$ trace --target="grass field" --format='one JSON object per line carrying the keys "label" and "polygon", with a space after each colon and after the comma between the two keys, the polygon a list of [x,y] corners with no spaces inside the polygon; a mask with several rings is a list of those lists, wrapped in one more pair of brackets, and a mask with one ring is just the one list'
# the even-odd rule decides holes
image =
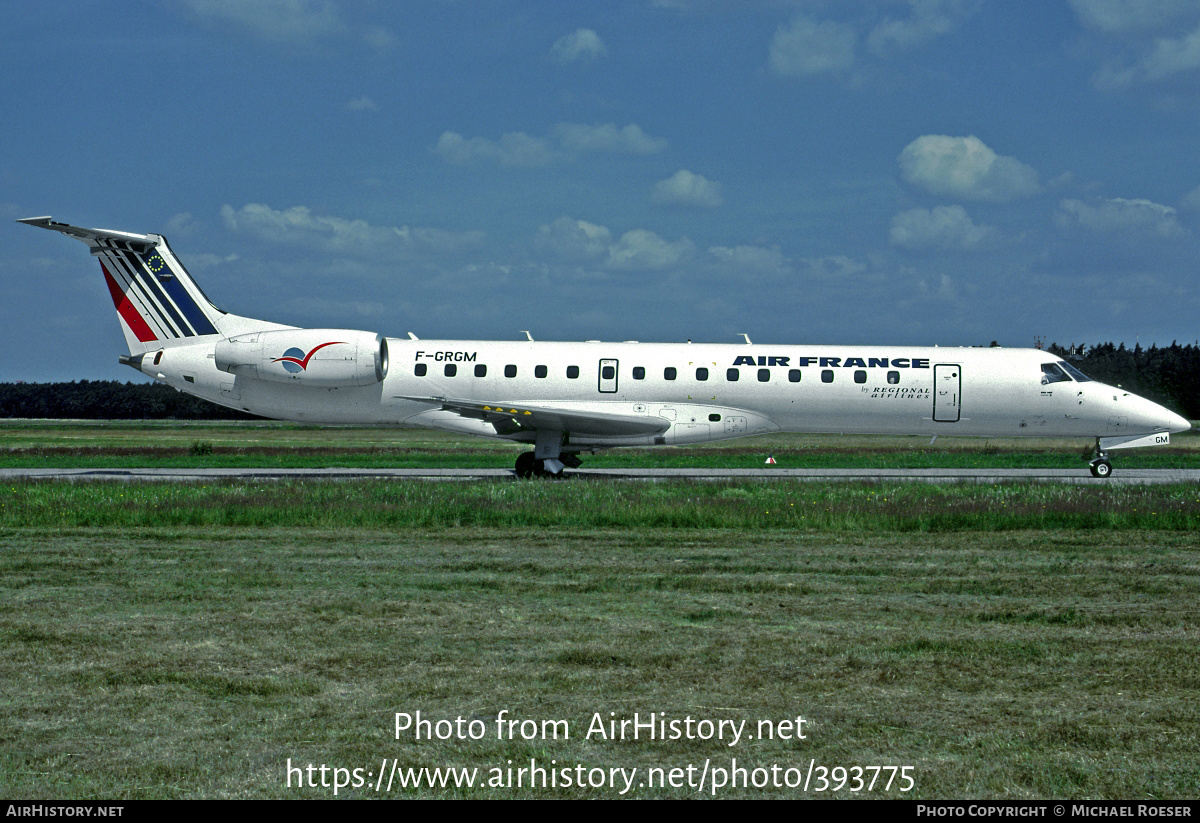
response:
{"label": "grass field", "polygon": [[[360,797],[618,797],[640,797],[1193,798],[1200,794],[1200,493],[1196,486],[1126,487],[743,483],[416,483],[359,481],[179,484],[18,482],[0,491],[0,796],[33,798],[316,797]],[[595,721],[633,720],[634,713],[727,732],[717,739],[609,740],[586,733]],[[475,787],[399,788],[391,769],[477,768]],[[419,713],[434,731],[484,731],[482,739],[415,739],[411,728],[396,735],[396,713]],[[557,787],[511,786],[532,760],[556,776]],[[316,430],[267,430],[285,442],[320,437]],[[235,427],[213,427],[201,439],[247,436]],[[496,736],[498,713],[528,723]],[[133,427],[119,435],[144,442],[162,433]],[[739,775],[751,784],[713,788],[714,779]],[[66,427],[81,442],[111,436]],[[563,786],[567,776],[599,781],[596,786]],[[380,771],[393,781],[391,792],[374,790]],[[41,435],[28,449],[61,445]]]}
{"label": "grass field", "polygon": [[[123,468],[153,465],[165,467],[385,467],[510,468],[518,454],[529,446],[425,430],[401,430],[383,427],[319,427],[270,422],[76,421],[0,420],[0,468],[51,467]],[[1083,439],[991,439],[963,438],[881,437],[829,435],[767,435],[691,447],[613,450],[583,457],[586,466],[596,468],[669,467],[758,468],[770,454],[782,468],[838,468],[1085,468],[1093,444]],[[1195,431],[1174,437],[1171,446],[1114,451],[1116,468],[1184,468],[1200,466],[1200,435]]]}

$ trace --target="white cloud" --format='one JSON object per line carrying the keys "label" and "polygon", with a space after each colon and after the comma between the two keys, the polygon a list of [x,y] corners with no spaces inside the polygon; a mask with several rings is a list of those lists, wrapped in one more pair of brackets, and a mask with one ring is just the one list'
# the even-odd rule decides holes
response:
{"label": "white cloud", "polygon": [[675,267],[694,251],[694,245],[687,237],[673,242],[665,240],[654,232],[642,229],[636,229],[623,234],[620,241],[609,248],[608,267],[620,270],[661,270]]}
{"label": "white cloud", "polygon": [[1195,0],[1068,0],[1085,26],[1109,33],[1156,29],[1169,25],[1176,19],[1196,11]]}
{"label": "white cloud", "polygon": [[274,243],[311,247],[340,253],[349,251],[365,255],[381,252],[420,250],[435,253],[446,253],[478,244],[484,238],[481,232],[458,233],[429,228],[373,226],[363,220],[316,215],[307,207],[297,206],[284,210],[275,210],[264,204],[250,203],[237,210],[227,204],[222,206],[220,212],[227,229]]}
{"label": "white cloud", "polygon": [[658,271],[673,268],[694,254],[695,246],[687,237],[671,242],[649,230],[635,229],[627,232],[614,241],[611,231],[606,227],[567,217],[560,217],[548,225],[540,226],[534,239],[534,246],[562,260],[578,263],[593,262],[609,269],[624,271]]}
{"label": "white cloud", "polygon": [[1058,221],[1064,228],[1077,225],[1093,231],[1108,234],[1153,236],[1166,239],[1186,235],[1187,231],[1177,222],[1176,209],[1144,199],[1115,198],[1088,203],[1073,199],[1061,200]]}
{"label": "white cloud", "polygon": [[1092,82],[1098,88],[1108,91],[1123,90],[1136,85],[1160,82],[1179,74],[1200,69],[1200,4],[1193,0],[1070,0],[1083,25],[1099,33],[1103,39],[1099,44],[1089,44],[1097,54],[1104,54],[1105,64],[1093,75]]}
{"label": "white cloud", "polygon": [[1141,64],[1146,76],[1151,81],[1160,80],[1172,75],[1200,68],[1200,27],[1181,38],[1160,38],[1156,40],[1154,48]]}
{"label": "white cloud", "polygon": [[534,243],[540,248],[552,252],[555,256],[570,260],[580,260],[599,259],[607,255],[611,242],[611,231],[605,227],[564,216],[557,219],[552,224],[539,226]]}
{"label": "white cloud", "polygon": [[776,31],[771,41],[769,55],[769,64],[776,73],[786,76],[807,76],[847,69],[853,64],[857,36],[850,26],[831,21],[820,22],[799,14],[787,28],[781,26]]}
{"label": "white cloud", "polygon": [[354,98],[347,102],[346,109],[350,111],[374,111],[379,109],[372,99],[366,96]]}
{"label": "white cloud", "polygon": [[592,125],[563,123],[555,126],[553,133],[564,150],[577,153],[593,152],[610,153],[650,154],[662,151],[667,147],[667,140],[650,137],[636,124],[629,124],[620,128],[611,123]]}
{"label": "white cloud", "polygon": [[1181,205],[1185,208],[1191,210],[1200,210],[1200,185],[1189,192],[1182,200]]}
{"label": "white cloud", "polygon": [[390,31],[381,27],[370,27],[363,34],[363,38],[366,43],[373,48],[379,51],[385,51],[391,48],[395,45],[396,39]]}
{"label": "white cloud", "polygon": [[721,205],[721,185],[682,168],[671,177],[655,184],[652,194],[652,202],[660,204],[691,206],[714,208]]}
{"label": "white cloud", "polygon": [[250,3],[243,0],[186,0],[187,6],[201,19],[230,25],[252,35],[274,42],[300,44],[309,43],[328,35],[341,32],[344,28],[335,5],[331,0],[256,0]]}
{"label": "white cloud", "polygon": [[904,19],[889,18],[878,24],[868,36],[868,45],[875,54],[885,54],[893,50],[914,48],[936,37],[945,35],[953,31],[960,21],[978,9],[979,3],[974,0],[908,0],[911,15]]}
{"label": "white cloud", "polygon": [[481,137],[467,138],[457,132],[447,131],[442,134],[434,151],[446,162],[462,165],[480,161],[492,161],[509,166],[525,167],[538,166],[569,159],[588,153],[645,154],[660,152],[666,148],[667,140],[650,137],[635,123],[620,128],[611,123],[594,125],[561,123],[554,127],[550,138],[531,136],[523,132],[505,133],[498,141]]}
{"label": "white cloud", "polygon": [[893,218],[889,235],[889,243],[912,250],[931,249],[948,249],[971,250],[987,244],[995,238],[997,232],[993,227],[975,225],[961,205],[935,207],[932,211],[918,208],[900,213]]}
{"label": "white cloud", "polygon": [[728,268],[738,271],[756,274],[779,275],[787,275],[792,273],[792,267],[778,246],[766,247],[743,245],[732,247],[712,247],[708,249],[709,253]]}
{"label": "white cloud", "polygon": [[563,62],[582,61],[586,62],[605,55],[607,50],[602,40],[593,30],[581,28],[556,40],[551,49],[555,56]]}
{"label": "white cloud", "polygon": [[528,135],[523,132],[512,132],[504,134],[498,141],[477,137],[468,139],[456,132],[446,131],[441,135],[434,151],[445,161],[459,166],[479,161],[494,161],[506,166],[527,167],[545,165],[555,160],[555,153],[546,140]]}
{"label": "white cloud", "polygon": [[168,234],[173,238],[191,236],[196,233],[198,229],[202,228],[203,224],[196,222],[190,212],[183,212],[172,216],[167,222],[165,227]]}
{"label": "white cloud", "polygon": [[955,137],[943,135],[926,135],[916,139],[903,150],[898,159],[904,179],[935,194],[971,200],[1003,202],[1034,194],[1040,191],[1037,172],[1014,158],[999,156],[975,136]]}
{"label": "white cloud", "polygon": [[812,276],[828,279],[840,279],[863,273],[868,269],[866,265],[845,256],[838,255],[804,260],[807,265]]}

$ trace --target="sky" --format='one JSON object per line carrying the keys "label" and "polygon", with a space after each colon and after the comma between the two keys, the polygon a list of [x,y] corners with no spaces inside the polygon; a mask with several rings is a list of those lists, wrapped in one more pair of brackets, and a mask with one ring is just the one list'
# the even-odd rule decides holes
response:
{"label": "sky", "polygon": [[1145,345],[1196,342],[1200,297],[1200,2],[1185,0],[577,0],[570,2],[320,0],[68,0],[0,5],[0,347],[0,382],[144,378],[116,361],[125,346],[99,267],[79,241],[12,221],[42,214],[75,225],[163,235],[214,303],[227,311],[297,326],[354,329],[434,339],[602,340],[753,342],[768,344],[962,345],[1120,342]]}

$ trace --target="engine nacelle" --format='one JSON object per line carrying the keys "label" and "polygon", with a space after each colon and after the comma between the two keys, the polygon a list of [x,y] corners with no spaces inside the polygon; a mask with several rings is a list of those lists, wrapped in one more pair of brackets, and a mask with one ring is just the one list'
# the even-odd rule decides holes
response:
{"label": "engine nacelle", "polygon": [[291,382],[315,387],[332,388],[365,386],[383,381],[388,369],[388,349],[384,335],[361,331],[318,329],[286,329],[243,334],[220,341],[215,348],[215,364],[218,369],[236,375],[245,375],[275,382]]}

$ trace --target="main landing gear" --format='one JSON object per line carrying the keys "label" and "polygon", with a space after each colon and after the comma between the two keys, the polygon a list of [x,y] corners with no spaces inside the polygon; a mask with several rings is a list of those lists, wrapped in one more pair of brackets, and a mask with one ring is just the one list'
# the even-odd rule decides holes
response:
{"label": "main landing gear", "polygon": [[577,468],[582,462],[575,453],[561,453],[557,458],[537,459],[534,452],[524,452],[518,456],[515,465],[515,473],[519,478],[526,479],[537,477],[548,477],[557,479],[562,477],[564,467]]}
{"label": "main landing gear", "polygon": [[1106,479],[1112,475],[1113,468],[1106,452],[1101,447],[1098,438],[1092,457],[1089,463],[1090,470],[1092,475],[1097,478]]}

